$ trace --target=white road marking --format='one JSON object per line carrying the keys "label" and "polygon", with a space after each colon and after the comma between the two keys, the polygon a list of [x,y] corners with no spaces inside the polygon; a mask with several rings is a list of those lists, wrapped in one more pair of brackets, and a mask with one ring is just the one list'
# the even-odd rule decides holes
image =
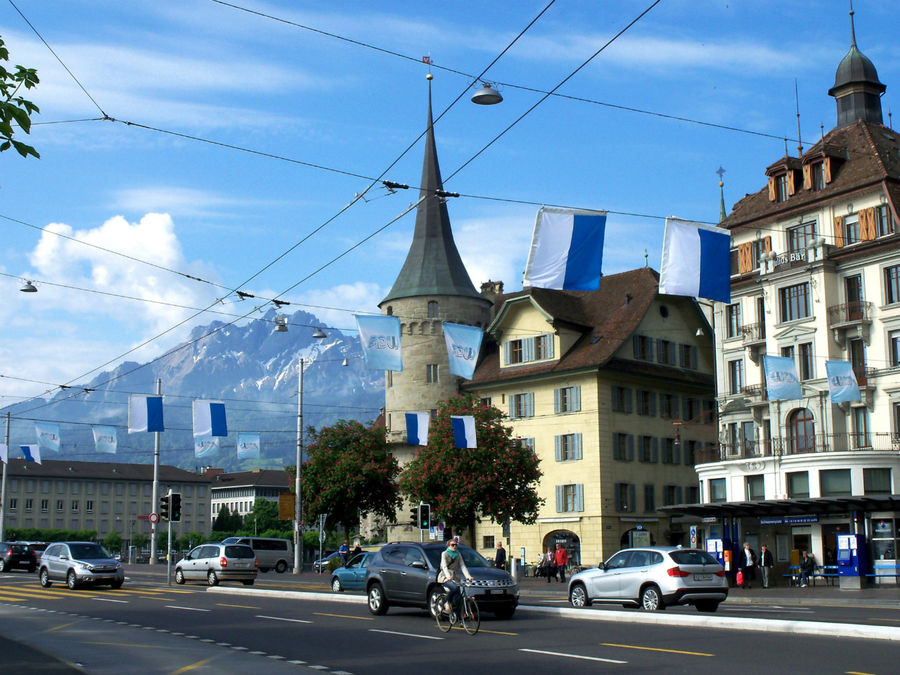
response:
{"label": "white road marking", "polygon": [[264,615],[256,615],[256,618],[266,619],[298,623],[311,624],[313,621],[305,620]]}
{"label": "white road marking", "polygon": [[166,605],[165,608],[179,609],[189,611],[206,612],[210,612],[210,609],[198,608],[188,607],[182,606]]}
{"label": "white road marking", "polygon": [[91,598],[92,600],[105,602],[120,603],[128,604],[128,601],[126,600],[111,599],[105,598],[93,597],[95,598]]}
{"label": "white road marking", "polygon": [[436,636],[409,633],[394,631],[375,629],[368,629],[372,632],[376,632],[386,634],[419,638],[423,639],[438,640],[443,640],[444,638]]}
{"label": "white road marking", "polygon": [[617,664],[627,664],[627,661],[610,659],[563,653],[523,648],[518,651],[530,653],[576,659],[581,660],[593,661]]}

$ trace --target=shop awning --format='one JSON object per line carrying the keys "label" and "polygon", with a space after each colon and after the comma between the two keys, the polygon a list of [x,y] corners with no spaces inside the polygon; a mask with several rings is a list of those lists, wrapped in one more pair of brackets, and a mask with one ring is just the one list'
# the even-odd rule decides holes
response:
{"label": "shop awning", "polygon": [[734,502],[684,504],[661,507],[657,510],[673,515],[692,516],[703,518],[717,517],[746,518],[758,518],[805,515],[838,515],[856,511],[868,512],[900,510],[900,494],[878,495],[789,499]]}

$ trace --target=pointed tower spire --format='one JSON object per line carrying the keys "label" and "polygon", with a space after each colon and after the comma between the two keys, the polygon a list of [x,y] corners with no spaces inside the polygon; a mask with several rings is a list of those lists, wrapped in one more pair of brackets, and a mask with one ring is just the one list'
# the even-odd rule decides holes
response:
{"label": "pointed tower spire", "polygon": [[854,17],[851,1],[850,9],[851,47],[837,68],[834,86],[827,92],[836,99],[837,111],[837,127],[845,127],[859,120],[883,124],[883,120],[880,97],[887,87],[879,81],[875,67],[869,59],[859,51],[856,43]]}
{"label": "pointed tower spire", "polygon": [[727,215],[724,199],[724,186],[723,177],[726,172],[723,167],[720,166],[716,172],[719,176],[719,181],[718,185],[720,189],[720,205],[719,222],[724,221]]}
{"label": "pointed tower spire", "polygon": [[473,285],[459,255],[453,236],[445,197],[439,196],[443,189],[434,136],[431,96],[431,76],[429,72],[428,109],[427,129],[420,192],[420,198],[425,197],[418,205],[413,239],[405,262],[391,290],[380,304],[400,298],[430,295],[457,296],[482,298]]}

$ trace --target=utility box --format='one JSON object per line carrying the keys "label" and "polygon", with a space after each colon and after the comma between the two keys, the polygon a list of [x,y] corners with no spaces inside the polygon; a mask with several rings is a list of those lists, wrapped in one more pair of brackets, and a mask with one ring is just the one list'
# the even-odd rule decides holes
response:
{"label": "utility box", "polygon": [[861,534],[842,534],[837,536],[837,563],[840,586],[843,589],[858,589],[862,588],[864,578],[868,569],[868,559],[865,536]]}

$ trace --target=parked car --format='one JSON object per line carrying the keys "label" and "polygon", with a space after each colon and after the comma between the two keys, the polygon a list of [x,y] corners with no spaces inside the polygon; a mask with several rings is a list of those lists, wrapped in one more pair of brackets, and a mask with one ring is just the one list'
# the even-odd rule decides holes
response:
{"label": "parked car", "polygon": [[621,550],[597,567],[581,571],[571,577],[568,587],[570,603],[576,607],[590,606],[593,602],[621,604],[626,607],[638,606],[648,611],[661,610],[670,605],[694,605],[700,612],[715,612],[719,604],[727,598],[728,585],[723,568],[713,556],[703,550],[674,547],[647,547]]}
{"label": "parked car", "polygon": [[293,565],[294,557],[294,549],[292,543],[289,539],[257,537],[228,537],[221,543],[230,544],[238,543],[248,545],[253,549],[257,557],[260,572],[266,572],[272,569],[279,573],[284,573],[288,567]]}
{"label": "parked car", "polygon": [[42,587],[50,587],[54,581],[64,581],[71,590],[83,585],[109,585],[113,588],[119,588],[123,585],[125,577],[122,565],[114,559],[104,547],[94,542],[53,542],[44,550],[39,563],[39,579]]}
{"label": "parked car", "polygon": [[332,572],[331,583],[332,590],[335,592],[341,592],[345,590],[358,590],[365,587],[365,578],[367,569],[371,561],[375,554],[374,552],[362,552],[349,560],[345,566],[337,568]]}
{"label": "parked car", "polygon": [[317,573],[321,573],[325,572],[330,561],[336,558],[340,558],[340,552],[335,551],[318,560],[314,561],[313,566],[313,570]]}
{"label": "parked car", "polygon": [[177,584],[183,584],[188,580],[205,579],[209,586],[216,586],[221,581],[240,581],[245,585],[252,585],[258,573],[258,561],[252,548],[244,544],[207,543],[194,548],[186,556],[176,563],[174,575]]}
{"label": "parked car", "polygon": [[[390,606],[417,607],[428,609],[434,615],[438,598],[443,592],[443,586],[436,581],[440,567],[441,553],[446,549],[443,543],[395,542],[384,545],[375,555],[367,568],[365,584],[370,612],[377,615],[384,614]],[[507,619],[512,617],[518,604],[519,589],[506,571],[491,567],[487,560],[471,548],[460,544],[459,551],[475,582],[469,587],[469,594],[475,597],[482,612],[492,612],[500,619]]]}
{"label": "parked car", "polygon": [[0,573],[6,572],[16,568],[23,568],[30,572],[34,572],[36,568],[38,555],[28,544],[20,542],[0,542]]}

